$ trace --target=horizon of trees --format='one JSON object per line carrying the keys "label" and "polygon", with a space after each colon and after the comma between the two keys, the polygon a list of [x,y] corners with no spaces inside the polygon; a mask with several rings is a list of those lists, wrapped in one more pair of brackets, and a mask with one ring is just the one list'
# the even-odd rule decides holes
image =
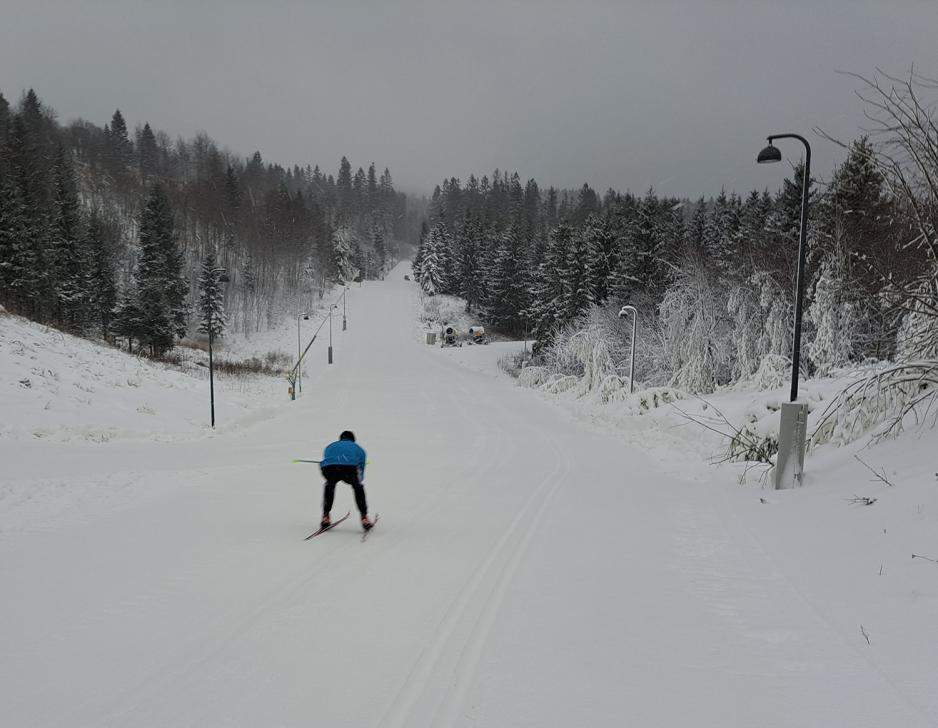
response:
{"label": "horizon of trees", "polygon": [[[622,304],[636,305],[642,313],[643,343],[656,351],[643,362],[646,378],[701,393],[755,374],[768,355],[791,357],[803,166],[798,164],[776,193],[754,190],[744,196],[722,190],[714,197],[689,200],[657,195],[651,188],[642,196],[610,190],[601,196],[586,183],[578,191],[541,190],[536,180],[496,171],[490,177],[445,180],[435,189],[415,262],[416,277],[427,295],[452,294],[466,299],[466,309],[510,336],[531,332],[542,355],[554,342],[600,319],[620,338],[630,333],[618,331],[614,321]],[[901,331],[909,306],[899,291],[914,282],[927,262],[926,249],[908,243],[915,237],[908,201],[891,193],[868,137],[851,143],[846,159],[823,188],[811,179],[804,337],[805,366],[816,371],[855,362],[894,357],[902,343]]]}

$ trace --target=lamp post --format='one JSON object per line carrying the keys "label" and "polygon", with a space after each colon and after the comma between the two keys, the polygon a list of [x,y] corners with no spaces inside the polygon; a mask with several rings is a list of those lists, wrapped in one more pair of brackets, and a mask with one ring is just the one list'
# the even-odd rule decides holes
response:
{"label": "lamp post", "polygon": [[337,304],[331,304],[329,312],[329,335],[328,358],[328,364],[332,365],[333,361],[332,329],[332,317],[333,311],[337,308]]}
{"label": "lamp post", "polygon": [[342,296],[343,304],[343,320],[342,329],[344,332],[347,328],[346,303],[346,295],[348,291],[347,285],[344,291]]}
{"label": "lamp post", "polygon": [[634,306],[628,305],[624,305],[620,310],[618,315],[620,318],[630,312],[633,314],[633,327],[631,343],[630,362],[630,374],[629,378],[630,386],[630,394],[634,392],[634,361],[636,345],[637,325],[637,310]]}
{"label": "lamp post", "polygon": [[[211,427],[214,428],[215,424],[214,401],[213,366],[213,335],[214,323],[212,319],[212,311],[209,307],[208,314],[208,329],[210,388],[210,405]],[[230,280],[226,274],[226,269],[222,268],[214,268],[210,271],[213,276],[218,275],[217,283],[226,283]]]}
{"label": "lamp post", "polygon": [[797,403],[798,393],[798,379],[800,364],[803,305],[805,283],[806,243],[810,173],[811,149],[807,140],[798,134],[776,134],[767,137],[768,145],[760,151],[757,157],[758,164],[781,162],[781,151],[771,143],[776,139],[789,138],[796,139],[803,143],[806,152],[802,188],[802,205],[801,210],[793,340],[792,367],[792,377],[789,403],[784,403],[781,410],[781,419],[779,435],[779,448],[776,465],[776,489],[787,487],[791,484],[801,484],[803,469],[807,424],[807,405]]}
{"label": "lamp post", "polygon": [[[302,355],[301,350],[300,327],[300,319],[309,320],[309,312],[297,314],[297,335],[298,357],[298,362]],[[302,390],[301,373],[301,368],[298,368],[296,381],[298,390],[301,394]]]}
{"label": "lamp post", "polygon": [[798,378],[800,363],[803,304],[805,279],[804,272],[806,257],[806,242],[811,151],[808,141],[799,135],[793,134],[780,134],[768,136],[769,144],[758,154],[757,163],[773,163],[781,160],[781,151],[772,144],[773,140],[781,138],[796,138],[804,144],[806,152],[802,189],[802,203],[800,225],[798,263],[796,285],[795,315],[793,341],[793,359],[790,401],[796,402],[798,394]]}

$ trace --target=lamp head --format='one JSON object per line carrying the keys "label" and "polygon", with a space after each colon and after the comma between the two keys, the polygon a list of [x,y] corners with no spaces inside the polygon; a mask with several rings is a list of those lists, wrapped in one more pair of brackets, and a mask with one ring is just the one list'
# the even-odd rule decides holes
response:
{"label": "lamp head", "polygon": [[757,157],[757,163],[763,164],[766,163],[773,163],[781,161],[782,158],[780,150],[773,145],[770,140],[769,145],[760,151]]}

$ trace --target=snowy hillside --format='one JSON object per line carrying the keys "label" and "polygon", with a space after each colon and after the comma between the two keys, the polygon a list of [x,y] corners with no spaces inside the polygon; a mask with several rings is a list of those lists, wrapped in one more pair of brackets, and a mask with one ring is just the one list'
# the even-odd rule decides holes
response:
{"label": "snowy hillside", "polygon": [[[3,389],[4,416],[0,428],[0,439],[39,439],[104,442],[117,438],[189,437],[210,434],[208,369],[206,353],[179,347],[177,351],[183,366],[172,366],[66,334],[18,317],[4,314],[0,316],[0,379]],[[267,404],[279,398],[281,404],[287,400],[287,383],[280,378],[246,375],[235,376],[216,371],[216,415],[219,431],[237,428],[263,417]],[[240,360],[276,351],[291,364],[296,357],[290,354],[290,326],[250,338],[233,336],[216,344],[217,360]]]}
{"label": "snowy hillside", "polygon": [[[807,487],[777,492],[739,481],[740,467],[707,464],[719,441],[666,406],[639,416],[627,401],[610,408],[588,398],[525,389],[498,368],[498,359],[522,348],[521,341],[443,349],[423,344],[417,288],[401,265],[384,280],[350,289],[348,331],[336,330],[334,365],[317,349],[297,402],[288,402],[282,379],[223,387],[218,413],[222,426],[206,437],[207,381],[7,318],[1,319],[4,429],[0,442],[0,583],[11,585],[0,602],[0,699],[7,724],[19,726],[487,726],[716,726],[921,727],[938,725],[938,564],[938,480],[935,475],[934,431],[913,432],[874,448],[824,446],[809,461]],[[340,485],[333,514],[354,517],[311,542],[302,541],[318,524],[322,485],[315,466],[290,463],[294,457],[314,458],[342,429],[353,429],[369,457],[366,479],[370,510],[382,519],[363,544],[350,489]],[[736,390],[709,399],[728,414],[759,406],[766,395]],[[292,351],[296,322],[255,345]],[[852,455],[857,454],[891,482],[881,483]],[[810,382],[805,390],[826,398],[828,384]]]}

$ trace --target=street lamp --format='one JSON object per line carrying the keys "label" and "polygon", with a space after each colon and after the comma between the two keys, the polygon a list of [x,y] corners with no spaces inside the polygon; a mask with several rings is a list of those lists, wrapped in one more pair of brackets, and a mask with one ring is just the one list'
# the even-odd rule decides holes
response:
{"label": "street lamp", "polygon": [[344,291],[342,296],[343,304],[343,325],[342,329],[344,332],[347,328],[346,303],[346,295],[348,291],[347,285]]}
{"label": "street lamp", "polygon": [[337,308],[337,304],[331,304],[329,312],[329,335],[328,358],[328,364],[332,365],[333,361],[332,329],[332,317],[333,311]]}
{"label": "street lamp", "polygon": [[[214,428],[215,424],[214,401],[213,368],[213,332],[212,309],[209,307],[208,315],[209,357],[210,389],[210,399],[211,427]],[[220,274],[217,279],[217,283],[228,283],[229,279],[224,268],[214,268],[210,271],[213,276]]]}
{"label": "street lamp", "polygon": [[796,139],[803,143],[806,151],[802,188],[802,202],[800,224],[798,262],[796,285],[795,316],[793,337],[792,378],[789,403],[783,403],[779,436],[779,450],[776,467],[776,488],[784,488],[790,480],[801,484],[806,436],[807,404],[796,404],[798,396],[798,379],[800,362],[803,305],[805,280],[804,271],[806,259],[806,242],[811,151],[808,141],[798,134],[776,134],[767,137],[769,143],[757,156],[757,163],[772,163],[781,161],[781,151],[772,144],[775,139],[786,138]]}
{"label": "street lamp", "polygon": [[[300,327],[300,319],[309,320],[309,312],[297,314],[297,334],[298,356],[298,362],[302,356],[301,350]],[[296,377],[297,387],[299,392],[302,393],[301,372],[301,368],[298,368]]]}
{"label": "street lamp", "polygon": [[630,386],[630,394],[634,392],[634,361],[636,344],[637,326],[637,310],[634,306],[628,305],[624,305],[620,310],[618,315],[620,318],[631,312],[633,316],[633,327],[631,343],[630,364],[630,374],[629,378]]}

